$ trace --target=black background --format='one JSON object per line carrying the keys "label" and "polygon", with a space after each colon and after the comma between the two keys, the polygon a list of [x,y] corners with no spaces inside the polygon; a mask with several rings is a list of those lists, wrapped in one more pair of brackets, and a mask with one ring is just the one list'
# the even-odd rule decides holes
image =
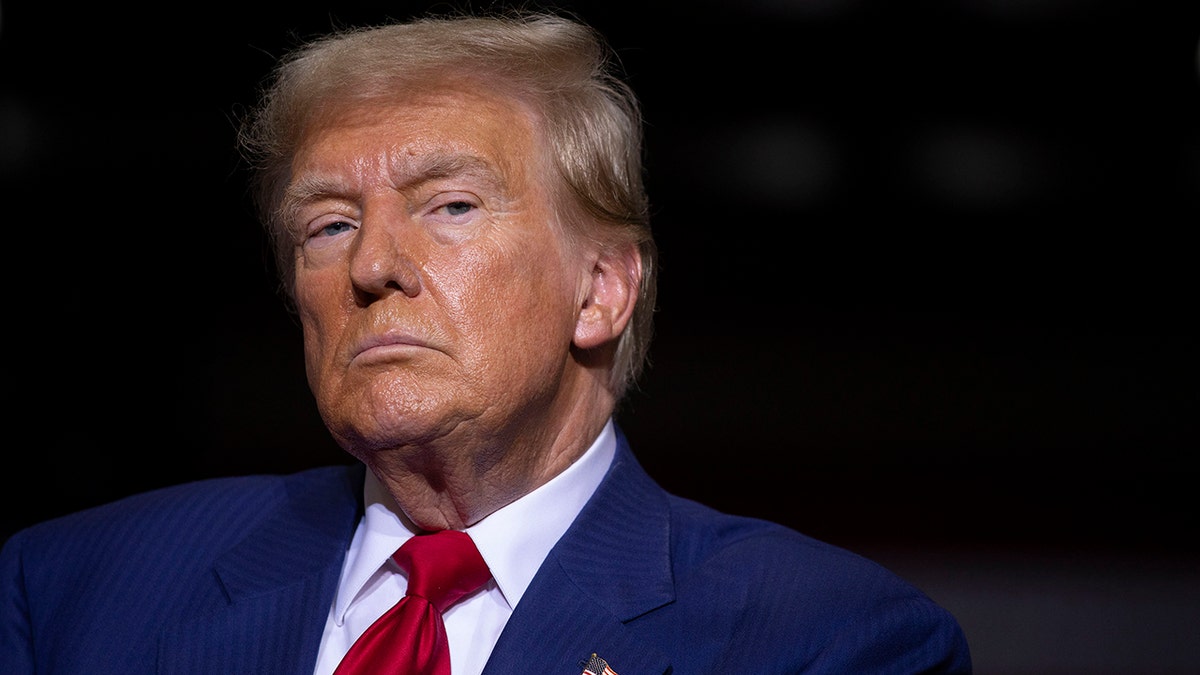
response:
{"label": "black background", "polygon": [[[621,1],[566,4],[609,36],[646,108],[648,181],[662,256],[660,306],[651,368],[619,416],[645,466],[668,488],[727,510],[770,518],[839,544],[1197,554],[1196,226],[1200,221],[1200,25],[1196,3],[1041,2],[759,2],[660,5]],[[125,5],[0,4],[0,165],[5,207],[7,463],[1,536],[31,522],[157,486],[216,475],[285,471],[346,459],[325,435],[305,386],[297,325],[280,306],[233,145],[234,121],[277,55],[296,40],[338,25],[406,16],[429,5],[335,2],[331,9],[285,3],[203,4],[137,10]]]}

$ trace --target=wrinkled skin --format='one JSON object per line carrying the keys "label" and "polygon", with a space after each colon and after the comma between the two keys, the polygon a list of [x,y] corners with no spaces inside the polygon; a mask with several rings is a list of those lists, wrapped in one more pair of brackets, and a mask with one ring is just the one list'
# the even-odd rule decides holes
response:
{"label": "wrinkled skin", "polygon": [[303,329],[308,379],[323,419],[340,445],[372,468],[415,524],[426,529],[464,528],[550,479],[582,453],[611,413],[614,401],[607,385],[608,357],[631,312],[638,281],[636,247],[609,248],[565,238],[552,205],[547,161],[536,117],[515,101],[460,89],[437,90],[343,110],[309,131],[295,159],[283,214],[296,235],[296,297]]}

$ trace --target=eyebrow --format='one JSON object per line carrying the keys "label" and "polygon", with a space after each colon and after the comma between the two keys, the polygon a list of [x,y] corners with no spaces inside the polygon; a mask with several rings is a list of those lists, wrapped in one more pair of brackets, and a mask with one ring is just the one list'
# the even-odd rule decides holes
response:
{"label": "eyebrow", "polygon": [[436,153],[417,158],[408,157],[411,161],[393,161],[392,166],[392,176],[407,178],[398,182],[397,188],[402,189],[431,180],[460,176],[468,176],[483,180],[496,188],[502,188],[506,185],[503,177],[494,166],[475,155],[463,153]]}
{"label": "eyebrow", "polygon": [[[507,194],[507,182],[501,173],[490,163],[473,154],[461,153],[433,153],[418,157],[404,154],[390,162],[390,174],[395,181],[394,190],[403,191],[430,181],[461,176],[474,178],[481,181],[490,189],[503,194]],[[346,187],[337,178],[320,174],[306,174],[288,184],[284,190],[278,209],[280,220],[290,228],[297,211],[307,204],[325,198],[348,197]]]}

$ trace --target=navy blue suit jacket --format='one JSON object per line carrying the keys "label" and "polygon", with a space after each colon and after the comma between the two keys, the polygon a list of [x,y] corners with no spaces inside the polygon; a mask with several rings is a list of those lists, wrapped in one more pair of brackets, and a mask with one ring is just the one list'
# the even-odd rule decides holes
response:
{"label": "navy blue suit jacket", "polygon": [[[770,522],[726,515],[665,492],[640,467],[620,433],[615,461],[594,497],[551,552],[503,630],[484,675],[580,675],[583,662],[595,651],[620,675],[658,675],[824,673],[969,673],[971,666],[965,638],[954,618],[922,593],[873,562]],[[310,675],[346,549],[362,511],[363,465],[314,469],[287,476],[248,476],[201,481],[145,493],[34,526],[9,538],[0,554],[0,673],[11,675],[119,674]]]}

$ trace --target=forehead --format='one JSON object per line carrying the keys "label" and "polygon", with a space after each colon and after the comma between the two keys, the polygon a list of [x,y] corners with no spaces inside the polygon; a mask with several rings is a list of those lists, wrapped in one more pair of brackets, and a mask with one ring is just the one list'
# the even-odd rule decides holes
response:
{"label": "forehead", "polygon": [[434,92],[408,93],[335,107],[316,118],[303,135],[293,161],[293,176],[330,173],[358,175],[362,178],[384,174],[400,180],[418,174],[435,177],[441,174],[473,173],[511,180],[540,164],[544,158],[537,120],[529,109],[512,98],[462,89],[444,89]]}

